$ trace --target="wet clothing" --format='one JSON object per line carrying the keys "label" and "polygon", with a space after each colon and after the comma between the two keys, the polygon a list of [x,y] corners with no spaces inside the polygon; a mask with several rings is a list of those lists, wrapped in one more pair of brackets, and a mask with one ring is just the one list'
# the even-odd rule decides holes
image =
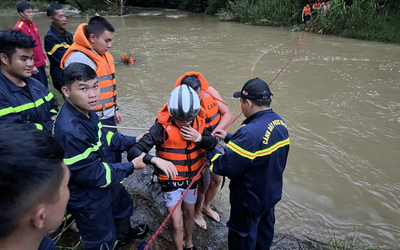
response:
{"label": "wet clothing", "polygon": [[85,116],[67,101],[66,101],[60,111],[53,128],[53,135],[63,148],[65,152],[65,163],[71,171],[71,178],[69,182],[70,198],[68,204],[68,210],[76,221],[86,249],[97,250],[101,248],[106,249],[105,244],[112,250],[117,240],[125,236],[129,227],[129,218],[133,213],[133,203],[131,197],[120,182],[134,172],[134,166],[132,162],[116,163],[113,150],[121,151],[126,150],[135,144],[136,137],[125,136],[119,133],[108,132],[103,128],[98,116],[94,111],[89,111],[89,117]]}
{"label": "wet clothing", "polygon": [[19,123],[30,124],[38,129],[51,130],[53,121],[51,121],[51,117],[57,114],[58,108],[52,93],[41,83],[31,77],[23,79],[27,86],[23,87],[20,87],[16,85],[10,80],[0,71],[0,123],[5,124]]}
{"label": "wet clothing", "polygon": [[216,152],[211,153],[212,158],[210,170],[219,175],[230,177],[230,194],[231,214],[227,225],[229,229],[229,240],[233,243],[229,249],[259,249],[268,250],[272,241],[274,220],[273,209],[277,202],[282,198],[283,172],[285,168],[289,150],[289,134],[285,123],[282,118],[271,109],[260,111],[245,119],[240,129],[232,135],[228,134],[225,139],[227,143],[224,156]]}
{"label": "wet clothing", "polygon": [[46,61],[46,56],[43,51],[43,47],[41,42],[40,35],[36,26],[34,23],[29,21],[22,18],[20,18],[18,22],[16,24],[14,28],[14,30],[19,30],[21,31],[25,34],[34,38],[36,42],[36,46],[33,50],[34,56],[33,54],[34,65],[38,70],[38,74],[34,75],[32,73],[32,77],[36,79],[42,83],[47,87],[48,87],[48,83],[47,76],[45,71]]}
{"label": "wet clothing", "polygon": [[87,24],[81,24],[77,29],[73,39],[74,43],[70,47],[65,53],[61,61],[60,67],[65,68],[69,64],[73,62],[82,62],[81,59],[68,60],[70,56],[77,52],[83,53],[86,58],[82,58],[86,60],[88,58],[96,64],[95,71],[96,71],[98,78],[99,85],[101,90],[99,105],[96,109],[97,113],[101,119],[106,119],[115,116],[115,109],[117,102],[114,59],[108,51],[103,55],[99,55],[91,46],[85,35],[86,34]]}
{"label": "wet clothing", "polygon": [[[163,192],[169,192],[181,188],[186,188],[192,179],[201,168],[205,160],[205,151],[213,149],[217,145],[217,141],[204,126],[205,124],[205,111],[202,109],[191,125],[194,128],[202,135],[202,140],[198,142],[187,141],[183,139],[180,133],[180,129],[176,126],[168,112],[166,104],[160,111],[157,121],[150,129],[149,133],[143,136],[143,138],[130,149],[128,155],[128,160],[132,159],[138,156],[143,152],[148,152],[155,144],[157,156],[173,163],[179,172],[178,176],[168,180],[167,176],[160,170],[157,170]],[[143,162],[150,164],[152,156],[145,155]]]}
{"label": "wet clothing", "polygon": [[73,41],[73,35],[69,32],[67,30],[63,30],[63,35],[56,28],[51,25],[49,30],[45,36],[44,39],[45,50],[50,62],[50,73],[54,87],[61,92],[61,87],[63,86],[62,75],[62,70],[60,67],[61,60],[65,52],[69,48]]}

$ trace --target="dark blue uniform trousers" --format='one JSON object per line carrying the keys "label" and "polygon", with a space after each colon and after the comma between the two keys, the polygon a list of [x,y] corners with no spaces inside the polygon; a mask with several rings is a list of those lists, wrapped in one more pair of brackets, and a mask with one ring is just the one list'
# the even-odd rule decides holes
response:
{"label": "dark blue uniform trousers", "polygon": [[[250,217],[246,218],[250,231],[248,234],[239,233],[229,228],[228,239],[229,250],[269,250],[271,246],[274,234],[274,228],[275,220],[274,211],[275,211],[274,207],[265,213],[258,216]],[[243,216],[243,214],[232,215],[235,216]]]}
{"label": "dark blue uniform trousers", "polygon": [[107,195],[91,201],[88,205],[79,208],[69,205],[68,210],[72,215],[76,222],[83,240],[84,246],[86,250],[113,249],[119,249],[116,245],[118,240],[124,238],[130,227],[130,217],[133,213],[133,202],[131,196],[125,189],[122,184],[111,186],[111,192]]}

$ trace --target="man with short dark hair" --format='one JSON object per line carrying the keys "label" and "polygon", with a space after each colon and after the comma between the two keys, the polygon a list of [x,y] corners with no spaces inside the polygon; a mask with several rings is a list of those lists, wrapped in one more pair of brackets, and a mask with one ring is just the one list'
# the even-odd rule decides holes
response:
{"label": "man with short dark hair", "polygon": [[54,87],[61,92],[62,82],[62,71],[60,67],[61,60],[67,50],[73,42],[73,35],[66,30],[67,20],[66,14],[61,4],[53,4],[48,6],[47,11],[47,15],[51,22],[50,29],[45,36],[44,40],[45,50],[49,59],[50,63],[50,73],[52,81]]}
{"label": "man with short dark hair", "polygon": [[38,80],[48,88],[48,82],[46,73],[45,69],[46,63],[46,56],[43,51],[40,35],[36,26],[33,22],[33,6],[27,2],[22,1],[17,4],[17,10],[21,17],[14,27],[15,30],[19,30],[29,36],[33,37],[36,43],[36,47],[33,48],[33,54],[34,66],[31,70],[32,72],[32,77]]}
{"label": "man with short dark hair", "polygon": [[68,182],[69,178],[69,171],[63,162],[64,154],[63,149],[48,132],[38,130],[22,124],[12,126],[1,124],[0,129],[0,203],[0,250],[10,250],[55,249],[55,245],[49,237],[42,238],[50,231],[58,227],[62,222],[69,196]]}
{"label": "man with short dark hair", "polygon": [[25,34],[20,31],[10,30],[0,31],[0,123],[22,123],[34,125],[39,129],[51,130],[53,121],[58,111],[58,108],[52,93],[41,83],[35,79],[31,77],[31,71],[34,66],[32,49],[36,46],[35,41],[32,37]]}
{"label": "man with short dark hair", "polygon": [[[54,124],[53,134],[63,147],[65,151],[65,162],[71,171],[71,180],[69,184],[71,196],[68,206],[68,210],[75,219],[86,250],[113,249],[118,249],[118,241],[121,246],[129,244],[133,239],[145,236],[148,231],[148,225],[141,225],[135,228],[131,227],[129,218],[133,213],[133,203],[131,197],[120,182],[126,177],[132,174],[134,170],[141,169],[147,165],[142,162],[144,154],[129,162],[121,163],[117,162],[113,152],[127,150],[136,143],[136,138],[104,130],[95,110],[99,102],[100,90],[96,72],[86,64],[78,63],[72,63],[63,70],[63,80],[64,84],[62,88],[66,101],[60,111]],[[169,172],[164,167],[163,171]]]}
{"label": "man with short dark hair", "polygon": [[214,152],[211,161],[210,170],[219,175],[230,177],[230,199],[231,209],[230,218],[227,224],[229,229],[228,238],[229,249],[269,250],[273,239],[275,218],[274,214],[275,206],[282,197],[283,173],[286,165],[289,149],[289,136],[286,124],[283,119],[270,108],[272,94],[267,83],[258,78],[248,80],[240,92],[236,92],[233,96],[240,99],[242,112],[246,118],[239,129],[232,136],[223,130],[215,131],[215,137],[224,139],[227,144],[222,155],[218,152]]}
{"label": "man with short dark hair", "polygon": [[[96,72],[98,77],[99,85],[101,92],[99,104],[96,108],[96,111],[103,125],[108,125],[115,126],[123,121],[117,105],[114,59],[108,51],[111,47],[115,30],[111,23],[103,17],[96,16],[91,18],[87,24],[82,24],[78,27],[74,36],[74,43],[66,52],[61,62],[61,68],[67,67],[70,63],[77,62],[86,64],[93,68]],[[106,128],[110,131],[117,132],[117,129]]]}

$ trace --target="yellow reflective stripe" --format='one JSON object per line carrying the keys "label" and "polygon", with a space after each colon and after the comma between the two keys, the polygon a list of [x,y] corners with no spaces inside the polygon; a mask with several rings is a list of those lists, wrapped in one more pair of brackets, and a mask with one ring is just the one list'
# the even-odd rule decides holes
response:
{"label": "yellow reflective stripe", "polygon": [[36,128],[39,130],[43,130],[43,126],[40,124],[35,123]]}
{"label": "yellow reflective stripe", "polygon": [[103,165],[106,171],[106,184],[105,184],[101,186],[100,187],[100,188],[104,188],[108,186],[111,182],[111,170],[108,164],[104,162],[102,162]]}
{"label": "yellow reflective stripe", "polygon": [[18,28],[21,28],[24,23],[24,22],[21,21],[19,25],[18,24]]}
{"label": "yellow reflective stripe", "polygon": [[99,131],[98,129],[98,142],[92,147],[90,147],[87,149],[82,153],[70,158],[66,158],[64,159],[64,163],[67,165],[71,165],[79,161],[87,158],[90,154],[91,153],[97,151],[101,146],[102,145],[101,140],[102,133],[101,130],[102,126],[100,122],[98,124]]}
{"label": "yellow reflective stripe", "polygon": [[107,137],[107,143],[109,147],[111,144],[112,135],[113,137],[114,133],[111,131],[110,130],[107,134],[106,139]]}
{"label": "yellow reflective stripe", "polygon": [[57,111],[54,109],[50,110],[51,113],[53,113],[57,114]]}
{"label": "yellow reflective stripe", "polygon": [[211,159],[211,162],[210,171],[213,172],[213,161],[214,161],[222,154],[218,153]]}
{"label": "yellow reflective stripe", "polygon": [[251,160],[255,159],[257,157],[268,155],[272,153],[278,149],[285,146],[290,144],[290,141],[288,137],[287,139],[278,142],[272,146],[268,148],[252,153],[243,149],[234,143],[233,142],[229,142],[227,145],[231,150],[242,156]]}
{"label": "yellow reflective stripe", "polygon": [[55,53],[57,49],[62,47],[67,49],[71,46],[67,44],[63,45],[64,44],[57,44],[51,49],[52,50],[46,53],[49,55],[51,55]]}
{"label": "yellow reflective stripe", "polygon": [[2,116],[12,113],[14,113],[14,109],[13,107],[10,107],[0,110],[0,116]]}
{"label": "yellow reflective stripe", "polygon": [[[44,103],[43,97],[41,98],[34,102],[28,103],[15,107],[10,107],[0,110],[0,116],[6,115],[12,113],[17,113],[33,108],[38,107]],[[46,96],[44,98],[46,101],[49,101],[54,97],[52,93],[50,91],[49,94]]]}

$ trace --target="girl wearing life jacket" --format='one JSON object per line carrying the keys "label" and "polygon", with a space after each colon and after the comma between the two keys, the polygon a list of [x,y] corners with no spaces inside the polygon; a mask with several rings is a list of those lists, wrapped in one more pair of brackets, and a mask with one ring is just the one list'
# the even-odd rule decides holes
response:
{"label": "girl wearing life jacket", "polygon": [[302,17],[302,22],[306,22],[310,20],[311,18],[311,8],[309,4],[307,2],[307,5],[303,8]]}
{"label": "girl wearing life jacket", "polygon": [[[226,129],[228,126],[232,116],[228,106],[222,99],[218,91],[211,87],[201,73],[197,72],[187,72],[178,79],[175,86],[176,87],[180,85],[187,85],[194,89],[199,96],[201,105],[206,110],[206,127],[212,134],[215,129]],[[199,182],[199,185],[197,199],[195,210],[195,221],[202,229],[207,229],[207,225],[202,214],[203,213],[219,223],[220,217],[216,211],[212,210],[210,206],[213,199],[218,191],[218,187],[222,181],[222,177],[213,173],[210,173],[208,164],[205,172]],[[222,146],[217,145],[216,149],[223,153]]]}
{"label": "girl wearing life jacket", "polygon": [[[132,159],[143,152],[147,152],[156,146],[156,156],[147,155],[142,159],[145,163],[155,165],[157,174],[163,192],[164,200],[169,213],[178,202],[185,190],[194,179],[195,181],[188,193],[184,196],[183,201],[177,208],[172,215],[170,223],[171,233],[174,244],[177,250],[196,250],[192,242],[192,236],[194,225],[194,211],[197,198],[197,181],[200,177],[195,177],[206,161],[205,156],[207,150],[211,150],[217,145],[217,141],[206,128],[206,112],[200,105],[199,97],[194,90],[185,85],[175,88],[172,92],[168,102],[159,112],[157,121],[150,129],[148,134],[144,135],[128,152],[128,159]],[[170,178],[163,172],[156,167],[165,166],[171,164],[177,169],[177,175],[169,174]],[[182,229],[184,224],[185,238],[184,240]]]}

